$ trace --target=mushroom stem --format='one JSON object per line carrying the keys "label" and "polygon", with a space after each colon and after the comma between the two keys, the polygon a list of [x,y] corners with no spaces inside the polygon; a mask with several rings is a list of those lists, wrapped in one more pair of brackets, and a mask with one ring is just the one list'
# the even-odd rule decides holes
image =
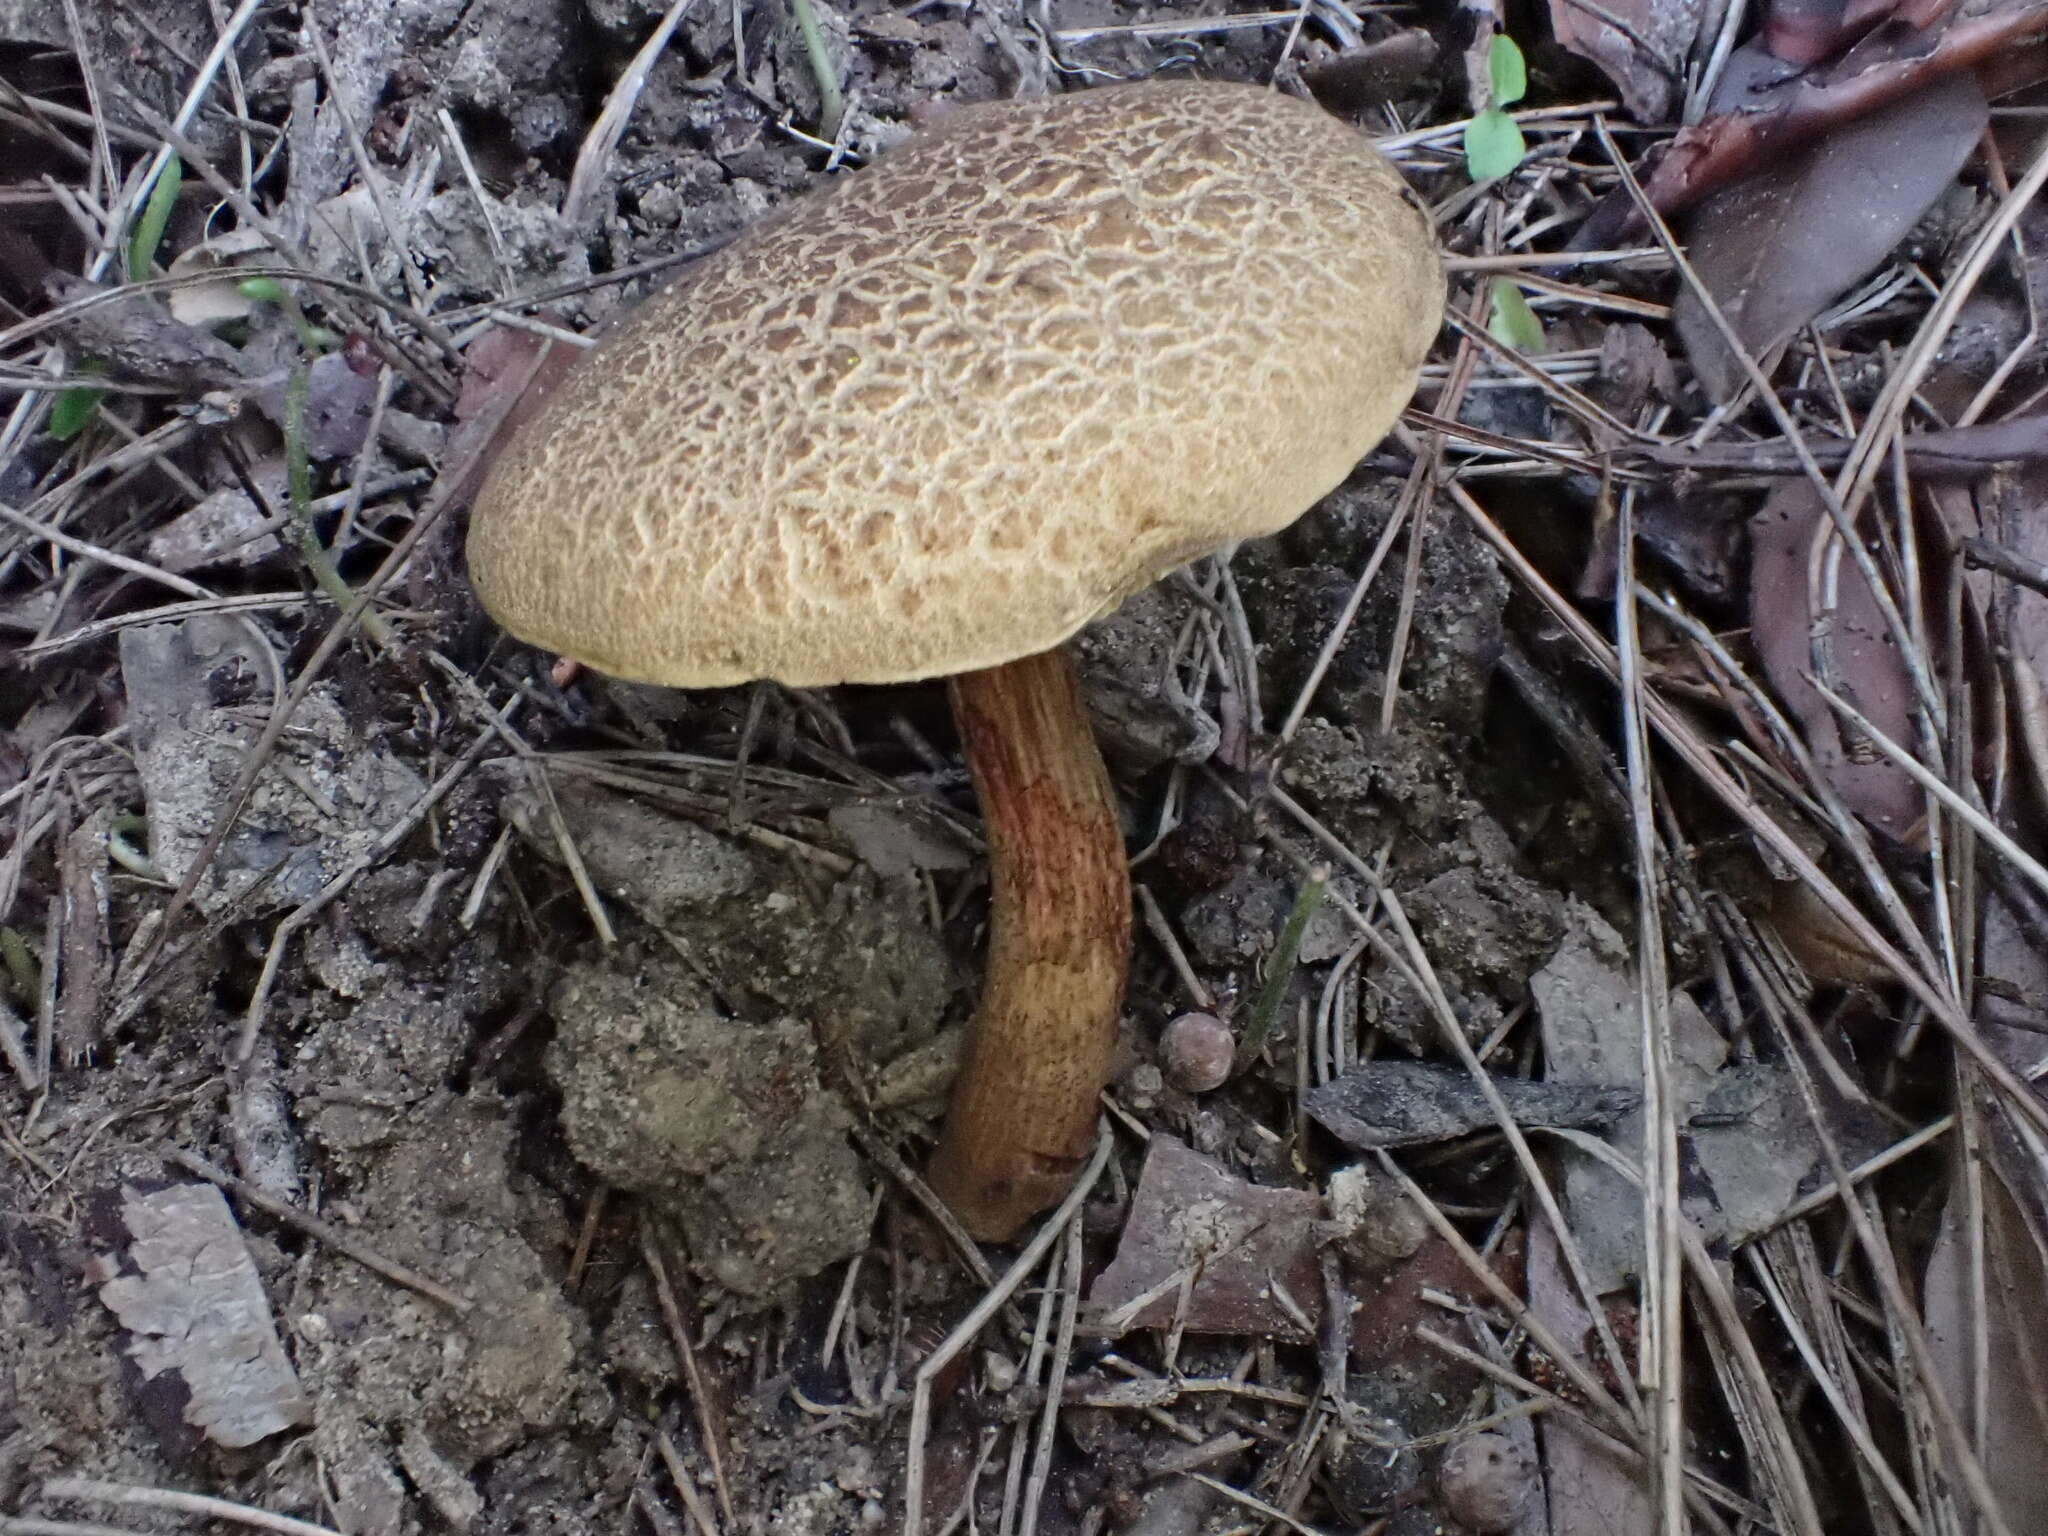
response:
{"label": "mushroom stem", "polygon": [[1007,1241],[1033,1215],[1060,1201],[1095,1142],[1099,1095],[1110,1076],[1131,943],[1129,878],[1113,793],[1084,708],[1077,677],[1063,648],[951,678],[949,692],[988,833],[991,858],[992,930],[983,991],[928,1180],[970,1233],[983,1241]]}

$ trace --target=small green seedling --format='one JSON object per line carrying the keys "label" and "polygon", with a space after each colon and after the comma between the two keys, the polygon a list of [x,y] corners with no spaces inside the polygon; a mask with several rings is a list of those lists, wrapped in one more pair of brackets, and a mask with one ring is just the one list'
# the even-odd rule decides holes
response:
{"label": "small green seedling", "polygon": [[[148,278],[182,185],[182,160],[174,155],[167,160],[133,226],[125,253],[127,277],[131,282]],[[92,385],[73,385],[61,391],[52,405],[46,429],[54,440],[65,443],[78,436],[94,417],[106,390]],[[75,369],[80,374],[105,373],[105,364],[88,358]]]}
{"label": "small green seedling", "polygon": [[1488,49],[1489,104],[1467,123],[1464,141],[1468,172],[1475,182],[1497,179],[1512,172],[1527,152],[1520,126],[1504,110],[1527,94],[1526,62],[1517,44],[1505,34],[1495,34]]}
{"label": "small green seedling", "polygon": [[341,345],[341,338],[330,329],[312,324],[289,290],[274,278],[258,276],[242,280],[235,286],[241,295],[255,302],[273,304],[283,309],[293,322],[302,346],[307,352],[317,354],[331,351]]}
{"label": "small green seedling", "polygon": [[1545,350],[1546,340],[1542,326],[1518,284],[1509,278],[1495,277],[1490,284],[1490,311],[1488,330],[1493,337],[1505,345],[1521,352],[1540,352]]}
{"label": "small green seedling", "polygon": [[[67,387],[59,392],[51,408],[46,428],[51,438],[59,442],[68,442],[79,435],[94,417],[106,391],[98,386],[81,384]],[[106,371],[105,363],[97,359],[85,359],[73,371],[81,375],[101,374]]]}
{"label": "small green seedling", "polygon": [[128,275],[130,282],[146,280],[160,246],[182,185],[182,160],[174,154],[168,160],[151,189],[145,205],[132,230],[127,255]]}

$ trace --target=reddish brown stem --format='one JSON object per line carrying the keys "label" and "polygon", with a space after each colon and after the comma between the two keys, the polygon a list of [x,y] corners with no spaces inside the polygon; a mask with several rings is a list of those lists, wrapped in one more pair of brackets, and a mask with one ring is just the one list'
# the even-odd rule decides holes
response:
{"label": "reddish brown stem", "polygon": [[955,677],[950,684],[952,702],[989,836],[992,892],[991,940],[983,992],[928,1179],[973,1236],[986,1241],[1007,1241],[1030,1217],[1062,1199],[1093,1146],[1100,1094],[1111,1072],[1131,935],[1129,879],[1111,785],[1090,728],[1072,665],[1060,650]]}

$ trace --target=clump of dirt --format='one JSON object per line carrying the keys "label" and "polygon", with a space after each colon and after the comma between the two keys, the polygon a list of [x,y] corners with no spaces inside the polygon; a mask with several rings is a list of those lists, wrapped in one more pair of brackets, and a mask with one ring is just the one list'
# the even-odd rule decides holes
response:
{"label": "clump of dirt", "polygon": [[860,1251],[867,1242],[871,1205],[864,1171],[846,1138],[853,1116],[820,1079],[817,1040],[808,1024],[788,1017],[757,1024],[722,1017],[691,973],[678,961],[611,958],[571,968],[549,995],[558,1033],[548,1055],[549,1070],[562,1092],[562,1125],[577,1156],[611,1186],[643,1193],[679,1220],[693,1261],[707,1277],[752,1302],[787,1296],[799,1282]]}

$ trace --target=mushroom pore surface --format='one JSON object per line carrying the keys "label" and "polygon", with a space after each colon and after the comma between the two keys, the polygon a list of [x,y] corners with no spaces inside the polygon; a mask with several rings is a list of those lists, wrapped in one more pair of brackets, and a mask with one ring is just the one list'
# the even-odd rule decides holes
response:
{"label": "mushroom pore surface", "polygon": [[861,172],[836,178],[695,265],[639,307],[575,366],[492,470],[475,505],[468,550],[475,584],[494,617],[521,637],[627,679],[697,688],[770,677],[792,685],[902,681],[969,670],[1048,649],[1168,570],[1227,542],[1283,527],[1339,482],[1394,422],[1439,322],[1444,287],[1428,223],[1366,140],[1314,106],[1253,86],[1154,83],[958,109]]}

